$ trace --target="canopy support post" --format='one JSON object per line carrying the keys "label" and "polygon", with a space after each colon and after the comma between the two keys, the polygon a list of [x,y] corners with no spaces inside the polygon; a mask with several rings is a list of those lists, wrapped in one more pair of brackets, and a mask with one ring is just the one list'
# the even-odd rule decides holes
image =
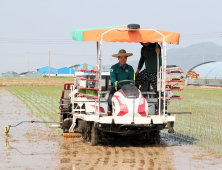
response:
{"label": "canopy support post", "polygon": [[102,45],[102,40],[99,40],[101,41],[97,42],[97,66],[99,71],[98,72],[96,77],[99,78],[98,85],[99,90],[98,91],[98,109],[96,109],[96,114],[99,114],[100,112],[100,100],[101,84],[101,77],[102,79],[101,72],[101,61],[102,63],[101,59],[102,61],[101,57]]}
{"label": "canopy support post", "polygon": [[164,94],[163,103],[164,101],[163,115],[165,115],[166,103],[166,96],[165,92],[166,88],[166,42],[163,42],[164,54],[162,50],[162,56],[164,57],[164,61],[163,74],[163,81],[162,79],[163,83],[163,90]]}

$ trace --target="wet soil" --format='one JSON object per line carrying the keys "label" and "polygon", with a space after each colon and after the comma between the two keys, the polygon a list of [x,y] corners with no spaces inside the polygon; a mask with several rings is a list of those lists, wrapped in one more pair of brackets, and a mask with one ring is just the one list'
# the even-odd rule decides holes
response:
{"label": "wet soil", "polygon": [[42,123],[23,123],[16,127],[11,128],[7,138],[4,137],[4,125],[15,125],[20,122],[33,120],[40,121],[36,116],[32,115],[22,102],[2,87],[0,87],[0,169],[57,169],[61,170],[86,169],[145,169],[153,170],[178,169],[222,169],[222,156],[204,150],[184,141],[172,139],[169,137],[162,135],[160,144],[150,145],[139,143],[134,139],[109,140],[97,146],[93,146],[81,138],[69,139],[63,139],[61,135],[53,129],[49,128]]}
{"label": "wet soil", "polygon": [[15,125],[22,121],[32,121],[30,120],[38,121],[42,121],[30,113],[30,112],[20,100],[5,89],[0,87],[0,143],[0,169],[55,169],[59,161],[56,156],[56,153],[59,147],[59,143],[56,140],[62,137],[57,132],[47,128],[44,124],[40,123],[31,123],[25,122],[21,124],[16,127],[11,127],[7,139],[4,136],[5,125]]}

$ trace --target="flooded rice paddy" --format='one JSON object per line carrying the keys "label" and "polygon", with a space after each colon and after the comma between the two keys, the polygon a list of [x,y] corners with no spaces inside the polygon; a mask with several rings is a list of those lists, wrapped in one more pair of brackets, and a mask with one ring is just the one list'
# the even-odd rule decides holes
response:
{"label": "flooded rice paddy", "polygon": [[142,169],[156,170],[175,169],[222,169],[222,159],[221,155],[210,152],[194,145],[194,139],[186,140],[182,138],[176,137],[162,133],[161,138],[161,143],[157,145],[149,145],[139,144],[133,139],[108,141],[98,146],[93,146],[81,138],[71,139],[63,139],[61,135],[54,129],[48,127],[42,123],[34,123],[24,122],[16,127],[12,127],[10,130],[7,138],[4,137],[4,131],[5,125],[15,125],[22,121],[31,121],[29,120],[42,121],[31,112],[22,101],[0,86],[0,165],[0,169],[13,169],[17,170],[30,169],[56,169],[60,170],[87,169]]}

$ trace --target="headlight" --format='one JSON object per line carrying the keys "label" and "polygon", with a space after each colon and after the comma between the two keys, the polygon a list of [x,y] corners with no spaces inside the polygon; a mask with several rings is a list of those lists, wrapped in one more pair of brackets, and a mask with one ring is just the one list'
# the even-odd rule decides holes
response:
{"label": "headlight", "polygon": [[126,105],[126,103],[120,98],[122,97],[117,98],[119,99],[120,103]]}
{"label": "headlight", "polygon": [[139,103],[139,105],[140,105],[144,104],[144,100],[146,99],[142,98],[141,99]]}

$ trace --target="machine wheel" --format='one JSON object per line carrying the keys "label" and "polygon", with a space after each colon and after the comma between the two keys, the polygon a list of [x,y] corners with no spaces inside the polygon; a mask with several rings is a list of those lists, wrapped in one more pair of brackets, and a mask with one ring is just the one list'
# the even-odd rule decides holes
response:
{"label": "machine wheel", "polygon": [[160,142],[160,136],[159,131],[152,131],[147,133],[148,143],[153,144],[159,144]]}
{"label": "machine wheel", "polygon": [[72,122],[72,118],[67,118],[62,121],[64,121],[63,124],[63,133],[68,133],[70,126],[71,128]]}
{"label": "machine wheel", "polygon": [[157,130],[154,134],[154,144],[159,144],[160,142],[160,132],[158,131]]}
{"label": "machine wheel", "polygon": [[98,130],[94,125],[95,124],[92,124],[91,129],[91,140],[92,146],[96,146],[98,143],[99,139]]}
{"label": "machine wheel", "polygon": [[90,141],[90,127],[88,126],[86,127],[85,127],[82,133],[82,138],[87,141]]}
{"label": "machine wheel", "polygon": [[174,129],[171,127],[170,129],[169,127],[168,133],[174,133]]}

